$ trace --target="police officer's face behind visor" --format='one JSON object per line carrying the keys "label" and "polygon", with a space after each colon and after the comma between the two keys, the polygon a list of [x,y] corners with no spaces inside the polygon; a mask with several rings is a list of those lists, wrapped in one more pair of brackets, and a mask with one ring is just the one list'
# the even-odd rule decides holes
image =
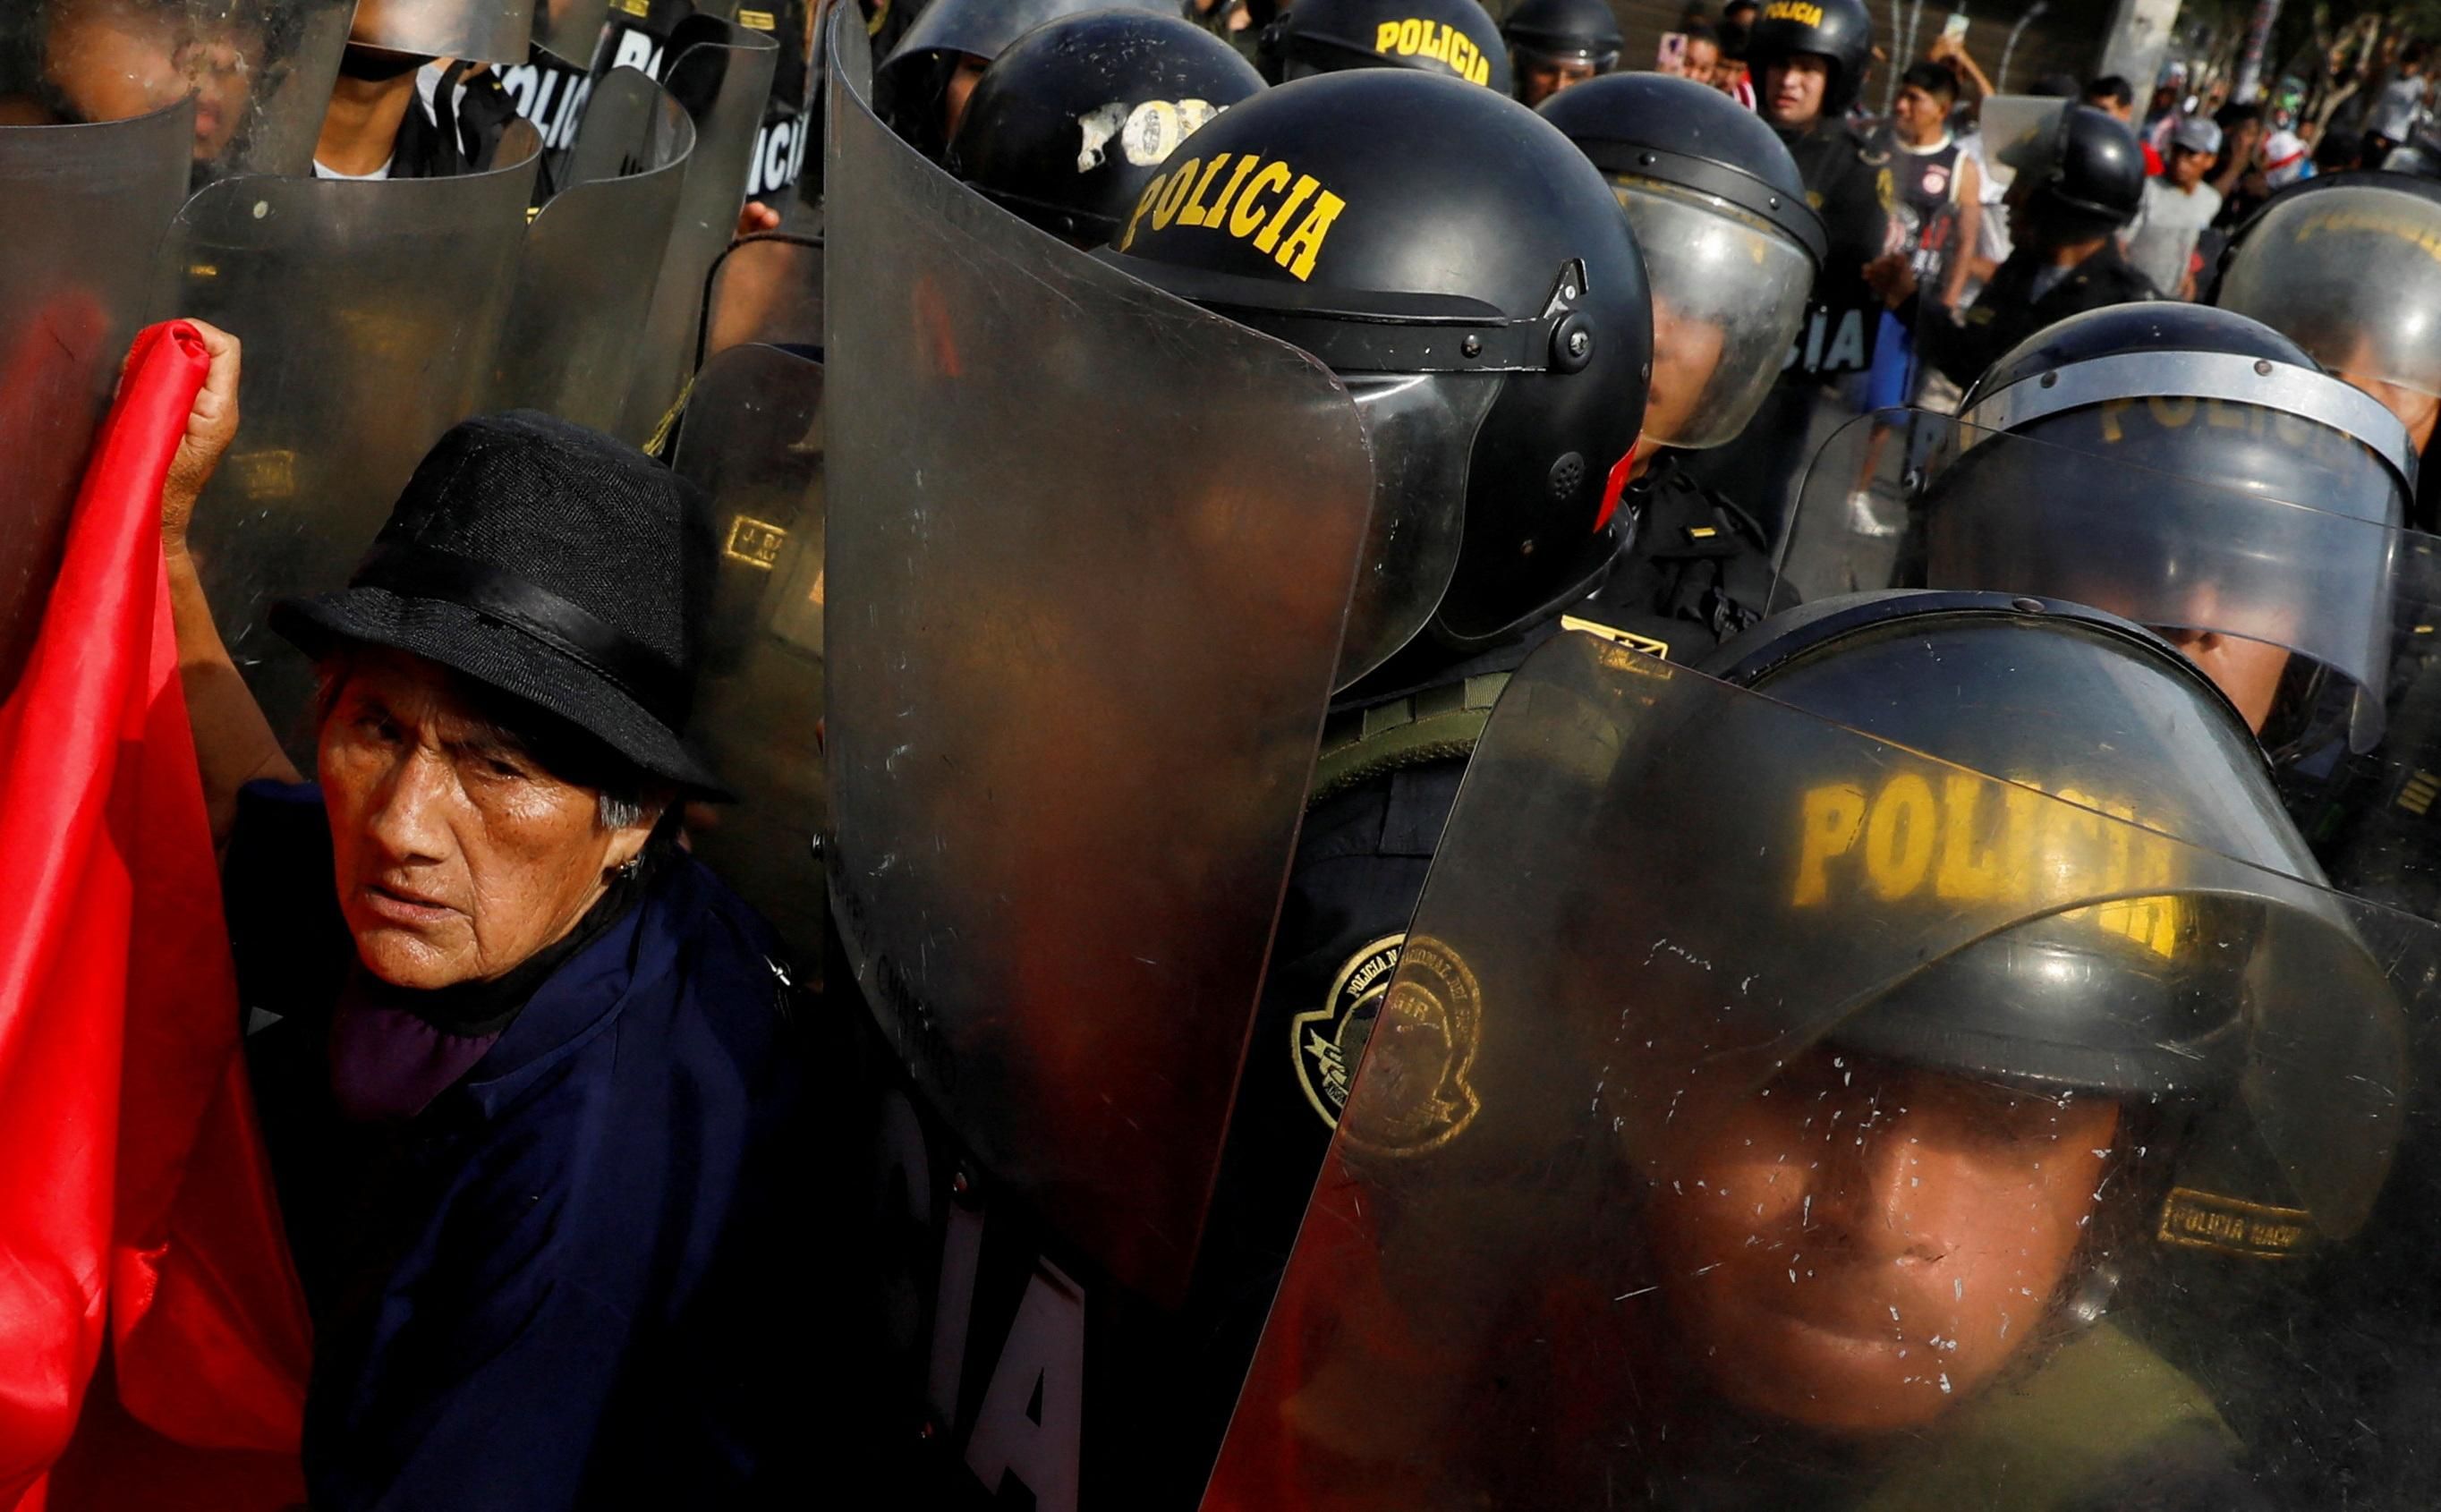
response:
{"label": "police officer's face behind visor", "polygon": [[1532,108],[1564,89],[1596,78],[1596,67],[1590,60],[1574,57],[1556,57],[1520,47],[1516,56],[1517,68],[1525,86],[1522,96],[1523,102]]}
{"label": "police officer's face behind visor", "polygon": [[1696,414],[1720,367],[1728,339],[1728,332],[1721,323],[1693,315],[1656,295],[1653,301],[1654,344],[1652,376],[1645,417],[1636,450],[1636,473],[1639,477],[1649,467],[1656,450],[1654,438],[1676,438],[1690,434]]}
{"label": "police officer's face behind visor", "polygon": [[597,791],[562,780],[467,703],[451,673],[405,653],[366,650],[325,668],[333,685],[322,724],[317,766],[333,842],[337,898],[364,966],[386,982],[421,991],[499,977],[569,932],[605,891],[609,874],[641,853],[655,815],[617,828],[601,822]]}
{"label": "police officer's face behind visor", "polygon": [[67,110],[80,121],[100,122],[131,118],[159,110],[192,93],[196,99],[194,160],[212,161],[226,150],[242,123],[260,67],[264,40],[258,29],[233,19],[212,22],[189,17],[177,9],[128,0],[57,0],[50,9],[45,39],[45,78]]}
{"label": "police officer's face behind visor", "polygon": [[1732,1405],[1817,1431],[1871,1434],[1923,1426],[1972,1393],[2043,1333],[2042,1323],[2068,1281],[2098,1199],[2119,1120],[2118,1104],[2097,1097],[2038,1093],[1818,1046],[1763,1090],[1721,1112],[1682,1150],[1653,1167],[1650,1231],[1671,1315],[1688,1358]]}

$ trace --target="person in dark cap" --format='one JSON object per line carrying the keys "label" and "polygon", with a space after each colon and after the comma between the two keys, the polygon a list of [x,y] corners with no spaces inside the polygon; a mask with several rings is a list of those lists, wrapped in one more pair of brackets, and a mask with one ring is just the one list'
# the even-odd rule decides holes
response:
{"label": "person in dark cap", "polygon": [[721,786],[683,738],[714,567],[705,503],[689,486],[624,444],[528,411],[463,421],[433,445],[346,587],[277,606],[273,625],[316,661],[320,682],[314,783],[299,780],[223,646],[185,541],[194,500],[236,431],[238,343],[206,328],[213,363],[164,492],[162,524],[183,682],[225,880],[258,1098],[316,1337],[302,1447],[315,1509],[760,1504],[779,1497],[773,1449],[812,1416],[782,1389],[800,1275],[805,1093],[790,1024],[791,977],[768,927],[678,844],[678,807]]}

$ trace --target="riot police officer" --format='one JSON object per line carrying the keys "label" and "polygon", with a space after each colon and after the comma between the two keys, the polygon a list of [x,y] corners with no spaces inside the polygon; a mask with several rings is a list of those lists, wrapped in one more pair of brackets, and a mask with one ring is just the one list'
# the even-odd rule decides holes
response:
{"label": "riot police officer", "polygon": [[[1465,752],[1522,640],[1580,603],[1614,567],[1651,361],[1651,302],[1632,228],[1601,174],[1558,132],[1501,91],[1408,67],[1352,68],[1263,92],[1210,119],[1143,186],[1112,248],[1089,257],[948,183],[861,105],[853,27],[834,26],[841,88],[831,117],[823,574],[830,833],[823,852],[844,981],[858,985],[906,1086],[884,1114],[892,1258],[894,1354],[953,1472],[990,1490],[1012,1477],[1044,1503],[1161,1508],[1192,1503],[1368,1012],[1311,1019],[1342,962],[1400,931]],[[1302,821],[1332,688],[1347,686],[1312,819]],[[1348,972],[1342,995],[1366,999],[1380,968]]]}
{"label": "riot police officer", "polygon": [[[1275,90],[1207,124],[1166,177],[1149,186],[1107,259],[1131,273],[1326,360],[1357,400],[1375,459],[1374,531],[1339,657],[1342,693],[1327,720],[1208,1229],[1207,1269],[1237,1305],[1214,1338],[1242,1341],[1257,1316],[1400,954],[1409,915],[1474,741],[1508,674],[1564,614],[1601,620],[1608,606],[1590,603],[1636,524],[1628,492],[1653,359],[1653,306],[1635,232],[1601,173],[1552,126],[1502,95],[1400,70],[1371,69]],[[1664,581],[1707,581],[1708,563],[1667,563]],[[1675,604],[1639,606],[1667,619]]]}
{"label": "riot police officer", "polygon": [[986,197],[1048,232],[1087,248],[1112,241],[1148,179],[1206,120],[1265,88],[1258,73],[1219,36],[1184,21],[1127,10],[1062,17],[1028,32],[983,71],[947,153],[947,167]]}
{"label": "riot police officer", "polygon": [[1612,623],[1645,637],[1665,655],[1684,656],[1752,622],[1766,603],[1770,544],[1753,513],[1698,480],[1684,460],[1734,440],[1767,398],[1790,342],[1799,329],[1825,250],[1825,238],[1787,148],[1761,120],[1722,93],[1695,81],[1631,72],[1599,79],[1547,100],[1540,110],[1603,171],[1636,231],[1654,297],[1654,370],[1629,497],[1638,527],[1600,599]]}
{"label": "riot police officer", "polygon": [[1904,255],[1892,254],[1874,262],[1868,275],[1888,303],[1914,327],[1923,359],[1956,383],[1969,384],[1997,358],[2042,328],[2066,316],[2113,304],[2160,298],[2159,290],[2123,256],[2116,235],[2142,208],[2145,177],[2142,145],[2125,124],[2095,108],[2070,103],[2025,142],[2001,146],[1998,158],[2016,171],[2005,201],[2014,250],[1954,326],[1927,314],[1939,297],[1918,290],[1914,270]]}
{"label": "riot police officer", "polygon": [[[2430,446],[2441,406],[2441,359],[2429,336],[2441,307],[2441,272],[2429,248],[2441,243],[2441,174],[2386,167],[2382,171],[2317,176],[2277,195],[2233,233],[2213,302],[2260,320],[2292,338],[2324,368],[2379,400],[2408,427],[2420,456]],[[2416,524],[2429,531],[2436,519],[2432,500],[2420,499]],[[2413,142],[2395,150],[2391,159],[2428,149]]]}
{"label": "riot police officer", "polygon": [[2273,755],[2301,755],[2343,729],[2357,750],[2369,749],[2379,735],[2388,672],[2393,564],[2416,466],[2405,431],[2382,406],[2322,370],[2292,342],[2254,321],[2209,307],[2150,302],[2088,312],[2048,328],[1995,363],[1964,396],[1948,455],[1936,465],[1924,500],[1928,586],[2021,592],[2093,604],[2157,628],[2217,681]]}
{"label": "riot police officer", "polygon": [[1178,8],[1162,0],[1021,0],[1004,4],[990,0],[932,0],[905,30],[894,50],[876,67],[873,82],[875,104],[882,119],[917,150],[937,160],[956,130],[968,99],[985,67],[1018,38],[1052,18],[1117,7],[1176,16]]}
{"label": "riot police officer", "polygon": [[[469,72],[469,64],[525,63],[532,28],[532,0],[447,0],[441,4],[413,5],[401,0],[374,0],[358,5],[314,156],[316,176],[359,179],[438,177],[489,171],[509,125],[517,118],[515,106],[494,72]],[[418,70],[439,59],[449,59],[427,102],[417,82]]]}
{"label": "riot police officer", "polygon": [[1442,74],[1508,94],[1511,88],[1510,66],[1498,28],[1477,0],[1301,0],[1266,26],[1258,42],[1257,62],[1266,79],[1275,83],[1312,74],[1356,68],[1389,67]]}
{"label": "riot police officer", "polygon": [[[2297,1431],[2298,1384],[2251,1366],[2237,1303],[2309,1303],[2321,1265],[2413,1266],[2414,1247],[2363,1232],[2402,1140],[2400,998],[2432,1002],[2433,928],[2361,933],[2362,913],[2325,891],[2235,712],[2207,679],[2139,626],[2075,605],[1987,594],[1876,594],[1815,604],[1723,646],[1703,675],[1564,636],[1518,672],[1453,819],[1205,1504],[1226,1506],[1601,1505],[1607,1498],[1662,1506],[2255,1506],[2253,1449],[2321,1500],[2349,1481],[2330,1444]],[[2342,1368],[2314,1395],[2336,1421],[2381,1390]],[[2408,1322],[2415,1294],[2379,1310]]]}
{"label": "riot police officer", "polygon": [[1617,20],[1605,0],[1527,0],[1502,20],[1500,31],[1509,47],[1517,99],[1536,107],[1564,88],[1611,72],[1617,67],[1623,41]]}
{"label": "riot police officer", "polygon": [[[2426,340],[2441,288],[2429,249],[2441,235],[2441,181],[2387,169],[2316,177],[2282,192],[2240,226],[2223,261],[2215,302],[2253,316],[2293,339],[2332,372],[2378,401],[2400,422],[2418,456],[2429,453],[2441,401],[2441,377]],[[2397,558],[2399,653],[2392,678],[2391,729],[2378,759],[2356,761],[2316,796],[2315,819],[2330,831],[2327,856],[2336,879],[2351,890],[2429,916],[2441,915],[2441,828],[2433,822],[2427,778],[2441,742],[2441,673],[2422,630],[2441,585],[2441,556],[2427,534],[2405,536]],[[2411,516],[2418,531],[2431,531],[2436,518],[2434,468],[2419,468]],[[2421,150],[2411,142],[2391,156]]]}
{"label": "riot police officer", "polygon": [[1744,55],[1752,73],[1759,113],[1791,151],[1809,202],[1824,222],[1827,248],[1807,318],[1790,346],[1783,381],[1738,443],[1703,459],[1698,469],[1734,497],[1752,500],[1767,531],[1778,533],[1799,471],[1825,433],[1856,405],[1841,394],[1846,376],[1870,370],[1883,307],[1864,279],[1865,266],[1887,250],[1891,233],[1892,187],[1887,155],[1848,121],[1873,49],[1871,16],[1861,0],[1771,0],[1754,24]]}
{"label": "riot police officer", "polygon": [[348,9],[335,0],[215,0],[189,5],[130,7],[112,0],[27,0],[0,20],[0,125],[94,124],[139,117],[190,96],[194,99],[192,174],[197,184],[237,172],[300,174],[306,172],[315,123],[321,118],[349,27]]}
{"label": "riot police officer", "polygon": [[[1791,151],[1810,202],[1825,223],[1829,248],[1816,299],[1837,317],[1817,351],[1811,339],[1798,365],[1804,371],[1861,370],[1870,361],[1871,301],[1862,280],[1864,265],[1886,251],[1891,203],[1887,157],[1847,120],[1861,91],[1873,43],[1871,16],[1861,0],[1777,0],[1765,6],[1750,35],[1745,57],[1755,76],[1759,112]],[[1853,333],[1846,323],[1853,311],[1859,324]]]}

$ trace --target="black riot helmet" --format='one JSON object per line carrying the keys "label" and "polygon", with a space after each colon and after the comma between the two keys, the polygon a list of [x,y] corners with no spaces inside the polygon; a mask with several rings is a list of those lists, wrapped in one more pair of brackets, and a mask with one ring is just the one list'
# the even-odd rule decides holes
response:
{"label": "black riot helmet", "polygon": [[1791,151],[1761,118],[1719,91],[1690,80],[1651,73],[1624,73],[1598,79],[1553,96],[1539,110],[1602,171],[1635,229],[1654,299],[1655,368],[1643,432],[1649,442],[1691,449],[1721,445],[1739,434],[1771,390],[1825,255],[1825,231],[1809,203]]}
{"label": "black riot helmet", "polygon": [[2066,243],[2107,234],[2126,225],[2142,209],[2146,170],[2143,148],[2128,126],[2094,107],[2071,103],[2063,108],[2047,128],[2003,153],[2002,161],[2014,173],[2011,196],[2024,196],[2046,234]]}
{"label": "black riot helmet", "polygon": [[1763,88],[1762,74],[1767,68],[1802,53],[1824,57],[1832,66],[1824,93],[1821,119],[1835,120],[1853,105],[1861,90],[1873,42],[1871,17],[1863,0],[1766,0],[1748,36],[1744,58],[1755,75],[1759,94]]}
{"label": "black riot helmet", "polygon": [[1056,18],[1115,8],[1141,10],[1166,16],[1179,15],[1176,0],[931,0],[873,75],[875,112],[904,140],[936,160],[945,147],[949,122],[944,118],[949,91],[962,64],[979,67],[989,63],[1021,36]]}
{"label": "black riot helmet", "polygon": [[2315,176],[2277,194],[2240,226],[2222,261],[2215,303],[2251,316],[2292,339],[2324,368],[2381,398],[2386,387],[2441,397],[2441,179],[2386,170]]}
{"label": "black riot helmet", "polygon": [[1340,663],[1343,685],[1379,663],[1426,626],[1456,649],[1489,645],[1549,616],[1600,584],[1623,537],[1618,510],[1645,406],[1654,333],[1645,273],[1632,230],[1600,175],[1561,134],[1506,95],[1401,70],[1376,69],[1301,81],[1268,91],[1213,120],[1143,192],[1108,259],[1162,288],[1306,350],[1347,383],[1365,418],[1376,473],[1373,538]]}
{"label": "black riot helmet", "polygon": [[1265,87],[1256,69],[1217,35],[1183,20],[1129,10],[1106,10],[1061,18],[1032,30],[996,59],[977,81],[946,165],[983,194],[1046,231],[1084,246],[1097,246],[1112,240],[1147,182],[1191,134],[1213,117]]}
{"label": "black riot helmet", "polygon": [[1928,585],[2029,593],[2097,605],[2179,638],[2228,637],[2287,653],[2276,698],[2267,693],[2259,737],[2275,753],[2298,748],[2315,733],[2323,682],[2334,676],[2355,690],[2347,724],[2360,751],[2378,736],[2388,664],[2395,532],[2414,494],[2416,460],[2402,425],[2374,399],[2325,373],[2293,342],[2256,321],[2211,307],[2159,301],[2110,306],[2060,320],[2004,355],[1966,393],[1952,456],[1938,460],[1925,495]]}
{"label": "black riot helmet", "polygon": [[[1771,618],[1716,649],[1702,669],[1841,726],[2048,794],[2138,828],[2062,822],[2069,813],[1943,787],[1937,777],[1828,771],[1811,775],[1795,902],[1818,911],[1853,891],[1856,907],[1890,915],[1990,905],[2068,878],[2067,891],[2125,901],[2034,916],[1943,957],[1887,988],[1829,1032],[1832,1043],[1892,1060],[2030,1087],[2151,1097],[2209,1095],[2232,1086],[2244,1069],[2251,977],[2288,970],[2312,983],[2330,962],[2359,958],[2358,977],[2380,1006],[2378,981],[2340,918],[2193,882],[2185,873],[2226,857],[2319,884],[2320,871],[2285,814],[2269,770],[2228,699],[2170,646],[2135,624],[2075,603],[1993,593],[1896,591],[1835,597]],[[2206,860],[2163,838],[2172,836],[2209,854]]]}
{"label": "black riot helmet", "polygon": [[1512,86],[1510,66],[1497,27],[1476,0],[1300,0],[1263,29],[1258,61],[1265,78],[1275,83],[1314,74],[1362,68],[1401,68],[1446,75],[1509,94]]}
{"label": "black riot helmet", "polygon": [[1623,44],[1622,33],[1606,0],[1524,0],[1500,25],[1501,34],[1510,49],[1512,70],[1520,99],[1525,99],[1525,76],[1532,67],[1569,63],[1588,69],[1595,75],[1606,75],[1616,68]]}

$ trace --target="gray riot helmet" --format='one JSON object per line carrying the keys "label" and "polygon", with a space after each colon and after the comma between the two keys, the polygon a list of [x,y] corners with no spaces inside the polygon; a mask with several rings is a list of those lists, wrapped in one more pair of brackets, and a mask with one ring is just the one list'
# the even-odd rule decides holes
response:
{"label": "gray riot helmet", "polygon": [[1112,9],[1138,9],[1171,17],[1179,15],[1177,4],[1161,0],[933,0],[917,17],[873,75],[874,104],[879,117],[913,147],[938,161],[952,129],[953,90],[962,65],[978,73],[1020,37],[1056,18]]}
{"label": "gray riot helmet", "polygon": [[[2293,752],[2314,736],[2323,682],[2336,676],[2354,691],[2347,720],[2354,747],[2366,750],[2378,738],[2389,659],[2393,536],[2414,496],[2416,459],[2401,423],[2372,398],[2323,372],[2295,343],[2255,321],[2207,306],[2148,301],[2088,312],[2053,324],[2002,357],[1968,390],[1958,418],[1955,447],[1926,489],[1927,586],[2031,593],[2096,605],[2167,633],[2234,637],[2290,654],[2260,733],[2268,749]],[[2029,465],[2034,453],[2012,441],[2046,447],[2057,466]]]}
{"label": "gray riot helmet", "polygon": [[2399,172],[2373,171],[2319,176],[2276,196],[2239,227],[2224,259],[2215,303],[2253,318],[2287,336],[2324,368],[2379,397],[2387,387],[2441,397],[2441,182]]}
{"label": "gray riot helmet", "polygon": [[1540,106],[1540,114],[1572,139],[1603,173],[1628,216],[1646,263],[1654,301],[1654,369],[1643,430],[1648,441],[1690,450],[1722,445],[1738,436],[1768,395],[1798,330],[1825,254],[1825,233],[1787,147],[1762,119],[1719,91],[1688,80],[1649,73],[1609,75],[1561,92]]}

